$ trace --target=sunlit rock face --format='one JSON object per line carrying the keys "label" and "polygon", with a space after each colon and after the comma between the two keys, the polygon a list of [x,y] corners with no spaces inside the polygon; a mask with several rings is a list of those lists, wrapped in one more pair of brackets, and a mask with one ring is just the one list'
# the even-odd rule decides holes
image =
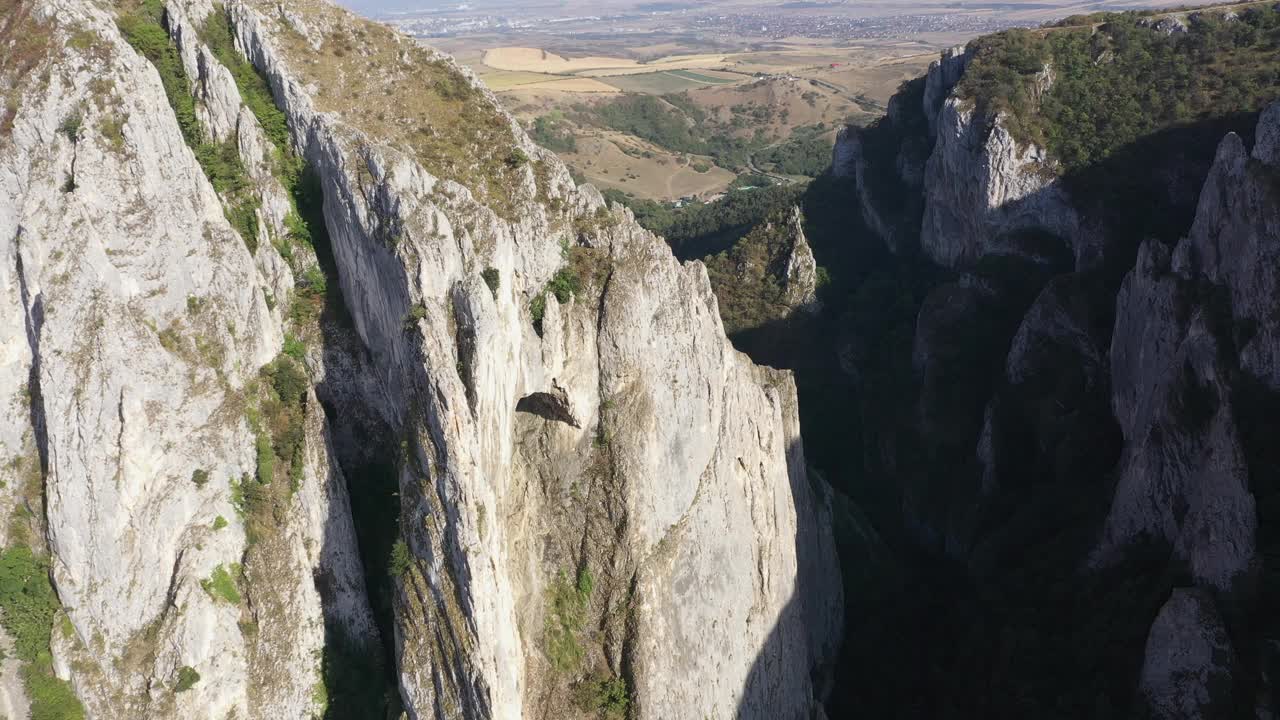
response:
{"label": "sunlit rock face", "polygon": [[[68,630],[53,632],[54,669],[71,684],[91,717],[308,717],[325,712],[326,664],[337,637],[371,653],[391,644],[399,699],[412,718],[589,717],[579,688],[621,683],[632,717],[808,717],[819,709],[841,635],[842,600],[825,485],[807,476],[790,373],[757,367],[728,344],[703,265],[675,261],[666,245],[588,187],[577,188],[555,156],[535,146],[466,70],[401,36],[321,2],[168,2],[158,23],[193,101],[195,136],[161,83],[167,71],[136,51],[110,8],[69,0],[21,3],[42,38],[32,73],[2,80],[18,100],[0,141],[0,231],[7,259],[0,274],[0,385],[13,410],[0,425],[0,447],[22,457],[46,510],[31,544],[48,551]],[[343,425],[381,428],[399,484],[401,559],[395,568],[393,637],[379,637],[370,611],[344,477],[321,398]],[[235,60],[262,78],[286,125],[285,134],[265,120],[208,23],[225,23]],[[315,185],[327,247],[299,242],[297,171]],[[786,270],[798,307],[813,302],[816,267],[801,233]],[[326,284],[340,295],[344,330],[302,317]],[[206,146],[223,147],[240,167],[234,189],[210,173]],[[16,470],[2,497],[28,504]],[[200,680],[176,691],[191,669]]]}

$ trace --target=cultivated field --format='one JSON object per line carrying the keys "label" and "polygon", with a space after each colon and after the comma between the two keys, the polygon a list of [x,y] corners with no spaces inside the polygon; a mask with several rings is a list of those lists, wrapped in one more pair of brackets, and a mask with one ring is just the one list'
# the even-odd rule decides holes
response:
{"label": "cultivated field", "polygon": [[586,70],[606,68],[628,68],[637,66],[637,61],[621,58],[597,57],[592,56],[569,59],[542,49],[526,47],[500,47],[488,50],[484,53],[483,62],[486,66],[499,70],[535,72],[553,74],[568,74]]}
{"label": "cultivated field", "polygon": [[660,97],[678,94],[706,112],[709,121],[742,139],[762,137],[775,144],[784,142],[798,128],[823,126],[827,141],[843,122],[866,123],[883,113],[886,101],[902,81],[921,73],[941,47],[927,42],[875,41],[846,44],[800,38],[729,48],[684,36],[664,42],[637,42],[629,37],[529,37],[539,43],[519,44],[520,36],[496,35],[450,39],[442,48],[471,66],[522,122],[530,126],[540,117],[555,116],[576,141],[576,150],[559,152],[577,174],[598,186],[620,189],[643,198],[670,200],[688,196],[706,197],[722,191],[736,176],[736,172],[716,165],[715,159],[671,150],[583,120],[591,109],[630,92]]}

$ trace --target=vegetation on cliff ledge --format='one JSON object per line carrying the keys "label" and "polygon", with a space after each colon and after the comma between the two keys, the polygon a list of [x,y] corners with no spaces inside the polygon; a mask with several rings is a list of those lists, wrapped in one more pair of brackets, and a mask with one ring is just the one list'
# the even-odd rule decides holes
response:
{"label": "vegetation on cliff ledge", "polygon": [[34,720],[84,720],[84,711],[68,683],[55,676],[50,649],[52,630],[60,605],[49,579],[48,558],[34,554],[27,546],[16,545],[8,548],[0,556],[0,624],[13,641],[15,654],[22,663],[22,677],[30,702],[30,717]]}
{"label": "vegetation on cliff ledge", "polygon": [[[1018,139],[1044,145],[1068,172],[1103,160],[1116,150],[1160,129],[1256,110],[1280,95],[1280,14],[1271,4],[1259,4],[1236,15],[1207,11],[1189,15],[1185,32],[1166,32],[1153,28],[1154,16],[1133,12],[1087,16],[1079,24],[1038,30],[1013,30],[980,38],[968,46],[973,57],[955,92],[988,113],[1007,112],[1007,126]],[[1037,78],[1047,64],[1053,78],[1047,93],[1037,86]]]}

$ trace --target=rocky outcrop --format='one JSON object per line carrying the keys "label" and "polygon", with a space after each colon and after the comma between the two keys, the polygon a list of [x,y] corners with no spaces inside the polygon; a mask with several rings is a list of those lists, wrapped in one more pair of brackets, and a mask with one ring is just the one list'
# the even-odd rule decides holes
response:
{"label": "rocky outcrop", "polygon": [[1169,15],[1154,20],[1150,19],[1143,19],[1138,21],[1139,25],[1149,27],[1158,32],[1169,35],[1186,33],[1188,28],[1182,18],[1176,15]]}
{"label": "rocky outcrop", "polygon": [[817,294],[819,278],[817,264],[803,229],[803,218],[799,207],[794,207],[787,221],[787,234],[791,238],[790,247],[786,249],[784,277],[784,302],[790,309],[813,313],[821,309]]}
{"label": "rocky outcrop", "polygon": [[1151,627],[1140,691],[1157,718],[1206,718],[1223,716],[1232,705],[1250,701],[1232,696],[1235,656],[1222,616],[1237,624],[1234,636],[1247,637],[1240,629],[1255,593],[1261,555],[1256,490],[1268,491],[1262,451],[1247,424],[1262,422],[1258,409],[1276,391],[1274,315],[1275,281],[1274,257],[1280,250],[1280,196],[1275,191],[1277,160],[1274,142],[1280,127],[1280,105],[1273,105],[1261,113],[1252,154],[1234,133],[1222,140],[1188,236],[1171,250],[1153,241],[1146,242],[1119,295],[1112,347],[1113,405],[1127,442],[1119,481],[1093,564],[1106,565],[1147,537],[1161,540],[1198,589],[1177,589]]}
{"label": "rocky outcrop", "polygon": [[1273,105],[1260,116],[1254,153],[1247,153],[1240,138],[1233,134],[1223,140],[1205,185],[1191,232],[1172,252],[1153,242],[1146,243],[1119,296],[1112,355],[1116,413],[1129,444],[1098,561],[1145,532],[1167,540],[1199,584],[1237,593],[1248,591],[1256,557],[1257,515],[1249,481],[1250,470],[1234,403],[1241,377],[1276,390],[1274,311],[1276,284],[1275,258],[1280,251],[1280,203],[1272,183],[1277,166],[1273,142],[1280,124],[1280,105]]}
{"label": "rocky outcrop", "polygon": [[1139,694],[1148,716],[1158,720],[1203,720],[1232,716],[1233,692],[1237,668],[1236,655],[1226,628],[1210,593],[1199,589],[1177,588],[1160,610],[1147,636],[1146,651],[1139,682]]}
{"label": "rocky outcrop", "polygon": [[925,169],[925,203],[920,240],[922,250],[936,263],[949,267],[970,266],[986,255],[1031,253],[1026,244],[1052,242],[1068,248],[1082,268],[1088,265],[1096,249],[1091,248],[1080,216],[1055,176],[1054,163],[1043,148],[1019,142],[1009,133],[1001,116],[986,118],[960,98],[952,97],[946,100],[936,119],[937,130],[933,152]]}
{"label": "rocky outcrop", "polygon": [[[1094,232],[1088,230],[1057,177],[1057,164],[1042,147],[1016,139],[1008,129],[1009,122],[1003,114],[989,115],[955,92],[972,55],[960,47],[946,50],[923,77],[906,84],[891,101],[888,115],[865,130],[844,129],[837,137],[831,165],[834,176],[854,179],[864,222],[895,254],[910,254],[918,246],[931,261],[949,268],[972,267],[985,256],[1017,254],[1032,256],[1064,252],[1075,257],[1080,268],[1092,267],[1101,258]],[[1050,90],[1054,78],[1048,65],[1033,81],[1031,91],[1036,97]]]}
{"label": "rocky outcrop", "polygon": [[831,168],[832,175],[838,178],[845,178],[852,177],[856,168],[858,128],[846,125],[840,128],[834,141]]}
{"label": "rocky outcrop", "polygon": [[[294,460],[296,485],[258,562],[246,561],[246,526],[236,494],[258,473],[255,435],[244,409],[257,401],[258,370],[280,352],[282,324],[264,300],[272,285],[224,215],[222,203],[184,141],[155,70],[124,41],[112,16],[91,3],[43,2],[29,6],[47,44],[36,62],[43,75],[17,84],[18,107],[0,152],[0,237],[6,245],[6,315],[24,322],[5,325],[6,378],[22,378],[22,411],[6,414],[3,436],[25,438],[38,452],[53,579],[69,624],[53,635],[54,670],[70,679],[92,717],[305,716],[314,710],[326,622],[343,622],[356,636],[370,627],[343,482],[330,459],[323,415],[311,411],[299,428],[304,449]],[[181,667],[196,669],[201,681],[179,695],[173,691]],[[323,597],[312,578],[331,578]],[[241,631],[247,622],[258,628],[256,639]],[[309,390],[302,404],[319,408]],[[45,537],[29,538],[42,551]]]}
{"label": "rocky outcrop", "polygon": [[1233,133],[1223,141],[1202,193],[1185,252],[1186,273],[1196,273],[1214,285],[1224,287],[1229,295],[1232,324],[1242,329],[1239,351],[1241,369],[1258,378],[1270,389],[1280,389],[1280,318],[1275,311],[1275,299],[1280,296],[1280,242],[1280,199],[1280,104],[1273,104],[1262,113],[1257,126],[1255,146],[1249,153],[1240,138]]}
{"label": "rocky outcrop", "polygon": [[868,162],[865,155],[862,134],[845,127],[837,137],[835,149],[833,153],[833,166],[837,177],[851,177],[855,182],[863,220],[871,231],[892,249],[898,249],[898,232],[892,218],[882,211],[882,205],[876,201],[868,183],[871,176]]}
{"label": "rocky outcrop", "polygon": [[[25,459],[5,466],[43,490],[54,583],[73,632],[53,634],[54,668],[71,681],[91,717],[306,717],[323,710],[322,664],[338,634],[377,652],[344,480],[313,384],[331,401],[358,396],[362,405],[343,419],[388,433],[400,490],[403,565],[397,565],[394,644],[400,693],[410,718],[586,717],[582,688],[621,682],[634,717],[805,717],[818,710],[840,637],[841,597],[825,489],[807,477],[790,374],[756,367],[727,343],[704,266],[678,263],[665,245],[589,188],[577,189],[555,157],[535,146],[466,71],[411,41],[321,2],[233,2],[223,11],[199,2],[169,4],[164,22],[190,84],[207,143],[230,143],[249,180],[255,231],[244,239],[227,219],[233,199],[215,190],[183,136],[155,69],[129,46],[106,10],[71,0],[41,0],[32,18],[50,37],[38,60],[49,71],[5,80],[20,91],[15,115],[0,141],[0,235],[5,241],[0,380],[14,410],[0,426],[2,449]],[[296,152],[316,179],[355,354],[289,345],[316,258],[289,241],[294,205],[279,169]],[[287,121],[292,147],[274,147],[200,29],[209,21],[229,22],[236,48],[265,78]],[[785,263],[788,291],[801,306],[812,300],[817,270],[801,232]],[[294,412],[301,443],[266,484],[276,412]],[[175,693],[181,668],[197,670],[199,682]],[[33,502],[17,482],[6,484],[7,502]],[[383,106],[402,90],[420,95]],[[566,294],[553,279],[575,276]]]}
{"label": "rocky outcrop", "polygon": [[[806,706],[813,690],[807,672],[770,670],[767,692],[747,678],[771,631],[786,640],[784,656],[813,667],[833,650],[811,628],[833,626],[838,588],[799,595],[798,556],[832,557],[817,524],[801,461],[790,381],[771,385],[726,343],[701,266],[679,266],[661,241],[603,208],[597,194],[575,192],[561,164],[526,139],[487,96],[476,99],[511,127],[511,140],[534,160],[513,177],[520,221],[506,223],[461,185],[434,177],[389,142],[359,147],[360,121],[316,113],[303,62],[288,53],[272,6],[232,11],[248,53],[282,91],[295,133],[307,138],[307,154],[321,174],[344,294],[365,345],[385,349],[378,373],[394,386],[413,389],[381,410],[407,436],[410,453],[400,479],[406,536],[416,562],[400,584],[397,645],[402,688],[413,717],[521,717],[546,702],[572,715],[565,690],[581,670],[612,675],[631,667],[632,703],[641,717],[669,717],[674,711],[720,714],[759,694],[759,713]],[[561,246],[581,243],[569,253],[579,263],[583,292],[565,304],[542,290],[564,261]],[[521,399],[541,392],[561,396],[579,424],[515,411]],[[758,573],[724,572],[723,559],[754,547],[738,556]],[[575,576],[576,612],[553,603]],[[546,300],[539,334],[526,309],[535,297]],[[399,242],[388,248],[379,229],[388,223],[399,230]],[[705,654],[682,652],[719,642],[715,667]],[[493,291],[478,276],[489,267],[502,279]],[[542,192],[560,212],[532,202]],[[308,17],[311,26],[339,18]],[[586,515],[586,527],[565,520]]]}
{"label": "rocky outcrop", "polygon": [[923,94],[922,109],[927,120],[929,135],[935,135],[937,131],[939,113],[948,97],[963,75],[971,57],[965,46],[956,46],[943,51],[939,59],[931,63],[926,74]]}

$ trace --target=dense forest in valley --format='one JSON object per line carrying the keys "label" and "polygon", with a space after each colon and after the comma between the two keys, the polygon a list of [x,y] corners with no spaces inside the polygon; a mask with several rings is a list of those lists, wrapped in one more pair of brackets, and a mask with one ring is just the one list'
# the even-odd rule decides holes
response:
{"label": "dense forest in valley", "polygon": [[677,208],[670,203],[639,199],[611,189],[605,192],[606,199],[628,207],[644,227],[665,238],[677,256],[683,259],[699,258],[718,253],[729,248],[740,238],[770,215],[788,209],[796,203],[804,190],[791,186],[771,185],[746,189],[731,189],[723,198],[713,203],[692,202]]}
{"label": "dense forest in valley", "polygon": [[[790,136],[783,138],[770,136],[760,125],[769,121],[773,108],[757,104],[735,105],[732,119],[727,122],[719,120],[684,93],[657,96],[631,93],[593,106],[577,105],[568,117],[580,126],[605,128],[630,135],[670,151],[711,158],[716,165],[735,172],[749,172],[753,161],[763,169],[788,175],[814,177],[820,175],[829,163],[831,129],[822,123],[796,128]],[[556,114],[535,119],[531,135],[543,146],[556,151],[573,150]]]}

